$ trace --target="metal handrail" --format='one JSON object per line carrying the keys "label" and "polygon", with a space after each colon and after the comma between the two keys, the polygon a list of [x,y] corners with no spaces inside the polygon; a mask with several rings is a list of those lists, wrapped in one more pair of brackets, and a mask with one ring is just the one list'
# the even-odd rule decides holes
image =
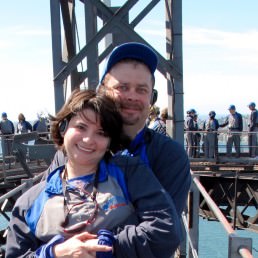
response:
{"label": "metal handrail", "polygon": [[[219,208],[210,196],[206,190],[191,170],[192,178],[193,176],[193,181],[205,200],[207,204],[220,222],[229,236],[236,236],[236,232],[235,231],[225,217]],[[239,255],[241,255],[242,258],[253,258],[253,256],[249,249],[243,244],[244,245],[240,245],[237,251]]]}
{"label": "metal handrail", "polygon": [[192,251],[193,258],[198,258],[198,254],[195,248],[190,235],[188,228],[188,224],[185,212],[183,210],[182,216],[181,216],[186,232],[189,244],[191,248],[191,253]]}
{"label": "metal handrail", "polygon": [[42,173],[38,175],[33,177],[33,178],[26,179],[26,181],[20,185],[13,189],[8,192],[0,197],[0,204],[4,202],[5,200],[10,198],[13,197],[13,196],[21,191],[23,191],[28,188],[28,184],[29,182],[34,183],[38,181],[42,178],[43,174],[44,173]]}

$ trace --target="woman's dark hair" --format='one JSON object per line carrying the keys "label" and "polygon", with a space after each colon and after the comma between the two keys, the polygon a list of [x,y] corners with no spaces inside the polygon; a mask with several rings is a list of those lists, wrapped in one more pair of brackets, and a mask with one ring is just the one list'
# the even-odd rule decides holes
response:
{"label": "woman's dark hair", "polygon": [[72,117],[86,109],[92,110],[97,116],[99,118],[100,124],[104,132],[110,139],[110,144],[109,148],[114,154],[118,151],[127,147],[129,143],[129,139],[123,132],[123,122],[117,106],[114,100],[103,91],[97,92],[97,93],[93,90],[85,90],[75,89],[71,94],[69,98],[58,113],[54,116],[50,116],[51,126],[51,132],[52,138],[54,142],[58,148],[63,149],[63,142],[64,144],[63,136],[64,132],[62,132],[64,123],[68,124]]}

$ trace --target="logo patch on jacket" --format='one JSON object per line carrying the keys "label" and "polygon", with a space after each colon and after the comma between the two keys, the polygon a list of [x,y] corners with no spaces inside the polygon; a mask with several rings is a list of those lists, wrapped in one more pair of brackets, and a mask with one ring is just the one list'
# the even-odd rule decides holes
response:
{"label": "logo patch on jacket", "polygon": [[111,197],[107,199],[103,205],[101,205],[101,208],[106,212],[108,212],[114,209],[116,209],[122,206],[126,206],[127,204],[125,199],[123,198],[125,197],[117,196],[111,196]]}

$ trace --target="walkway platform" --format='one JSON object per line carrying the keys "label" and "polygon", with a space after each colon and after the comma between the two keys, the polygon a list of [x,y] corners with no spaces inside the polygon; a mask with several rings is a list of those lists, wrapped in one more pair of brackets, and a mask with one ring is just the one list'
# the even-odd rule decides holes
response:
{"label": "walkway platform", "polygon": [[[198,158],[190,159],[191,168],[193,175],[198,177],[203,186],[227,219],[236,228],[246,229],[254,231],[258,233],[258,159],[246,157],[234,158],[235,157],[230,158],[223,156],[216,159],[210,159]],[[210,220],[217,220],[210,208],[203,198],[201,197],[199,207],[199,215]]]}

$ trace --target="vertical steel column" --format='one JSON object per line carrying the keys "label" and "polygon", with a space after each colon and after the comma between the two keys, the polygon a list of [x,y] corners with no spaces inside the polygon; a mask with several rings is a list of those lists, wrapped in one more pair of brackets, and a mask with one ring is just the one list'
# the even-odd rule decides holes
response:
{"label": "vertical steel column", "polygon": [[[97,44],[92,47],[87,56],[87,71],[88,85],[88,89],[95,89],[98,84],[99,80],[99,71],[98,50],[98,46]],[[89,1],[84,1],[85,7],[85,16],[86,32],[85,30],[86,38],[86,45],[97,33],[97,11],[95,6]]]}
{"label": "vertical steel column", "polygon": [[238,188],[238,171],[235,171],[235,175],[234,190],[234,198],[233,202],[234,210],[233,215],[234,213],[233,218],[233,227],[234,231],[236,229],[237,219],[237,204]]}
{"label": "vertical steel column", "polygon": [[[167,60],[175,65],[182,75],[183,66],[182,55],[182,0],[165,0],[166,10],[166,42]],[[168,115],[169,119],[167,121],[168,133],[172,138],[178,142],[183,145],[184,143],[183,113],[183,78],[173,78],[171,74],[167,72],[166,75],[167,83],[168,105]],[[186,232],[183,230],[184,236],[184,240],[180,246],[180,257],[183,258],[187,256]]]}
{"label": "vertical steel column", "polygon": [[[166,39],[167,59],[175,65],[179,71],[183,74],[182,43],[182,0],[166,0]],[[184,144],[183,109],[183,78],[173,78],[172,75],[167,73],[167,82],[168,104],[168,112],[169,116],[168,125],[169,131],[168,132],[172,137],[174,139],[183,145]]]}
{"label": "vertical steel column", "polygon": [[[70,63],[69,62],[76,54],[76,27],[75,6],[75,1],[73,0],[62,0],[60,3],[62,15],[64,32],[63,47],[62,61],[66,63]],[[77,67],[72,71],[71,70],[70,77],[71,91],[78,87],[79,83],[79,77]],[[67,90],[67,82],[68,78],[67,76],[64,80],[64,90]],[[65,93],[65,98],[66,96],[66,91]]]}
{"label": "vertical steel column", "polygon": [[[62,56],[61,35],[61,28],[60,13],[60,9],[59,0],[50,0],[50,4],[51,24],[51,28],[52,48],[52,52],[53,70],[53,74],[54,78],[55,78],[63,66]],[[55,80],[54,81],[54,85],[55,107],[55,112],[58,112],[62,106],[65,100],[64,97],[63,81]]]}
{"label": "vertical steel column", "polygon": [[[198,255],[199,239],[199,211],[200,195],[199,191],[197,187],[194,183],[192,183],[191,188],[189,195],[189,201],[188,205],[189,213],[188,217],[189,229],[189,233],[192,243],[194,249],[197,253]],[[193,258],[194,257],[191,250],[191,246],[188,246],[188,256],[189,258]],[[194,176],[199,179],[199,176]]]}
{"label": "vertical steel column", "polygon": [[[110,33],[111,34],[107,34],[105,38],[105,46],[108,47],[112,42],[112,34]],[[103,0],[103,2],[106,6],[111,7],[111,0]]]}

